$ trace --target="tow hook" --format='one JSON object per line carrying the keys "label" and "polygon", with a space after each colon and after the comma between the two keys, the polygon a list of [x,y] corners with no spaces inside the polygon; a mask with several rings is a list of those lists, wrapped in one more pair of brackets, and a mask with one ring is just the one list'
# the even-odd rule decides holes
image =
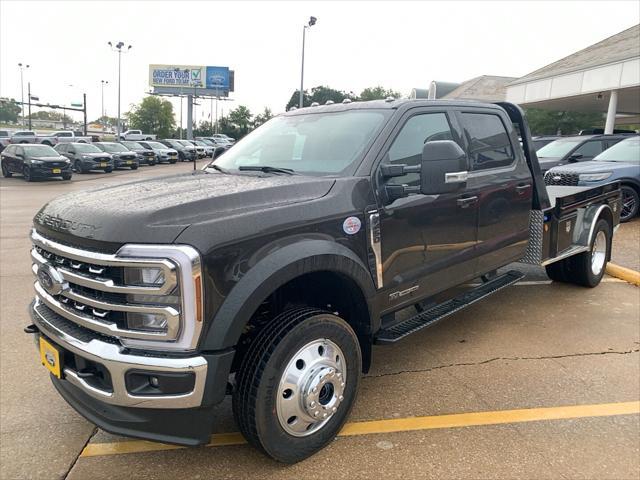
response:
{"label": "tow hook", "polygon": [[38,333],[39,330],[38,329],[34,324],[31,324],[23,329],[24,332],[28,334],[33,334]]}

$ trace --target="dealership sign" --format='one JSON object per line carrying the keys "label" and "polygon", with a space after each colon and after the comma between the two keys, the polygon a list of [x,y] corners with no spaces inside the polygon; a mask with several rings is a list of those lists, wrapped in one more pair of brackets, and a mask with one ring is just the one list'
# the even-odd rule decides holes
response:
{"label": "dealership sign", "polygon": [[233,72],[228,67],[210,66],[178,65],[150,65],[149,70],[149,83],[157,93],[174,93],[178,94],[182,93],[184,88],[197,88],[200,94],[207,95],[227,96],[229,91],[233,91]]}

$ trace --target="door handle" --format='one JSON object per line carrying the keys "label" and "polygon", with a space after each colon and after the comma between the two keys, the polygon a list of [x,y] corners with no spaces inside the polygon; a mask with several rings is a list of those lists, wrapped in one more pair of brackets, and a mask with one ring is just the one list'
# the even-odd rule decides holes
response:
{"label": "door handle", "polygon": [[522,184],[515,187],[516,192],[520,195],[524,194],[531,186],[531,184]]}
{"label": "door handle", "polygon": [[478,197],[476,196],[471,196],[467,197],[462,197],[458,199],[457,200],[457,205],[462,208],[467,208],[472,205],[476,204],[478,201]]}

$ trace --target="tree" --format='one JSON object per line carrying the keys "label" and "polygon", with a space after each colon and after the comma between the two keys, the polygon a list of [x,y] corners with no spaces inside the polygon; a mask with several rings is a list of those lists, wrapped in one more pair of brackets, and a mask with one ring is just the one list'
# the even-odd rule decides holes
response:
{"label": "tree", "polygon": [[18,121],[18,117],[22,110],[20,106],[16,103],[14,99],[10,99],[2,98],[0,101],[0,122],[15,123]]}
{"label": "tree", "polygon": [[139,129],[146,133],[154,134],[161,138],[168,138],[175,129],[173,109],[171,102],[156,96],[150,96],[143,99],[140,105],[134,105],[131,111],[126,115],[131,129]]}
{"label": "tree", "polygon": [[267,107],[265,107],[262,113],[255,116],[254,120],[253,121],[253,127],[254,129],[266,122],[273,117],[272,111]]}
{"label": "tree", "polygon": [[385,99],[390,97],[395,98],[400,98],[401,94],[398,92],[391,89],[385,89],[381,86],[374,87],[370,87],[366,88],[362,91],[358,97],[358,100],[363,101],[375,100],[380,99]]}
{"label": "tree", "polygon": [[35,119],[55,121],[60,121],[68,123],[73,123],[73,119],[67,115],[61,113],[42,110],[37,112],[32,113],[30,117],[31,119]]}
{"label": "tree", "polygon": [[557,111],[546,110],[531,108],[525,109],[527,118],[532,135],[552,135],[561,134],[565,135],[578,133],[580,130],[595,127],[602,127],[604,118],[602,113]]}
{"label": "tree", "polygon": [[228,117],[229,122],[237,129],[238,138],[239,138],[247,134],[249,130],[252,123],[252,115],[249,109],[246,106],[240,105],[238,107],[230,111]]}

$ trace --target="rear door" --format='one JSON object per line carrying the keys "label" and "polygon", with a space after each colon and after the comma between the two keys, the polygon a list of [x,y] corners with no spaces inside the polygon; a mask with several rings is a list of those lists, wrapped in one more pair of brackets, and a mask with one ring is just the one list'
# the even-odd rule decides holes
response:
{"label": "rear door", "polygon": [[471,108],[459,110],[458,115],[463,128],[465,141],[470,161],[470,170],[467,184],[468,194],[478,198],[478,233],[476,250],[477,263],[474,267],[478,274],[484,274],[522,257],[526,249],[529,236],[529,215],[532,203],[533,181],[512,123],[503,111],[494,109]]}

